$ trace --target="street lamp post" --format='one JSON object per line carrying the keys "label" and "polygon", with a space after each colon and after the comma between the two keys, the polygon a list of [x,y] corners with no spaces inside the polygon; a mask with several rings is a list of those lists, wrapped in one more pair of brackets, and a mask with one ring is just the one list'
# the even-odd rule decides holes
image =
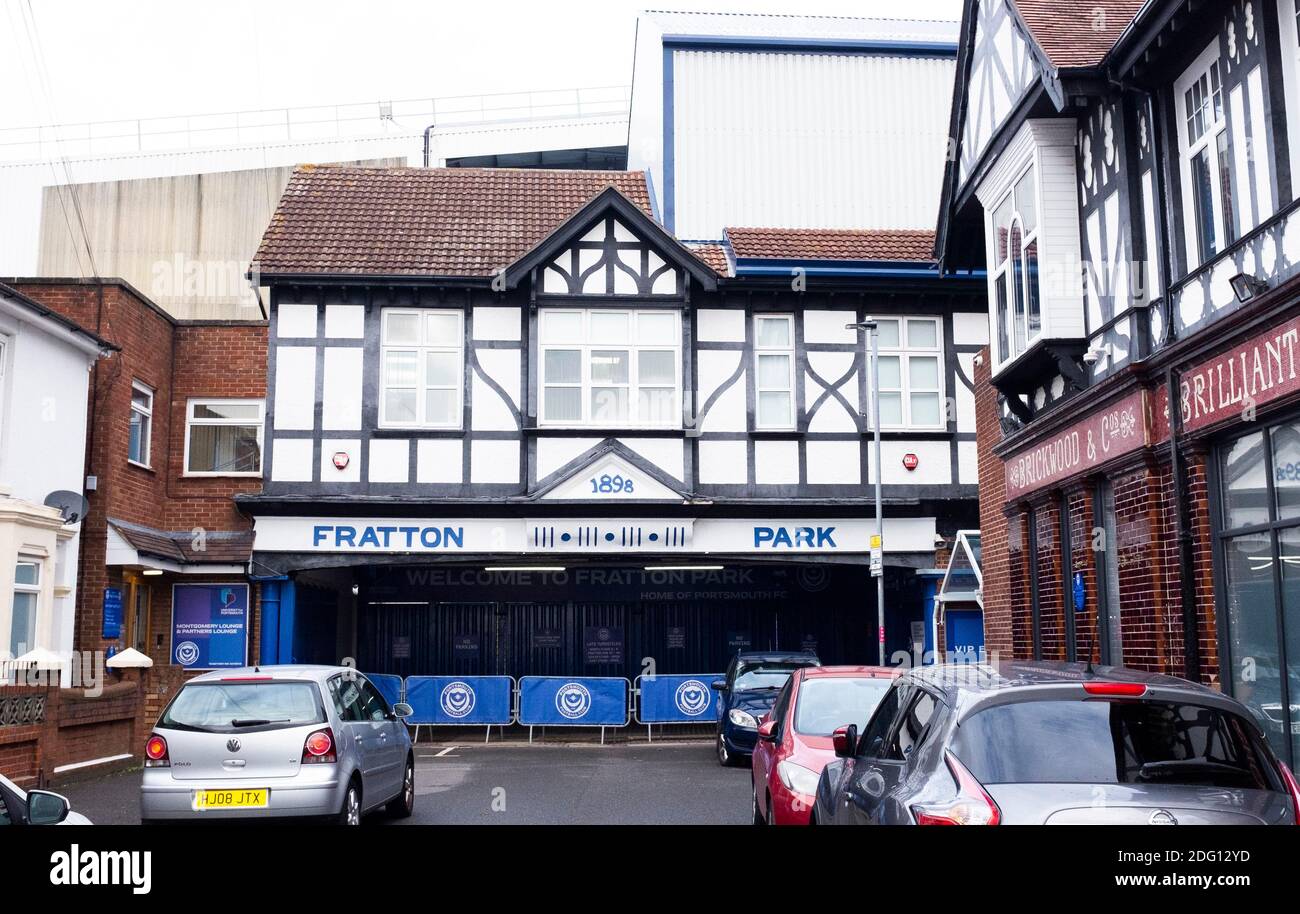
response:
{"label": "street lamp post", "polygon": [[867,332],[870,344],[871,398],[871,415],[873,427],[874,447],[876,532],[873,552],[879,549],[879,567],[873,562],[872,572],[877,584],[877,617],[878,661],[880,666],[886,666],[885,647],[885,615],[883,565],[883,526],[881,440],[879,385],[879,355],[878,322],[868,315],[863,321],[846,325],[847,329]]}

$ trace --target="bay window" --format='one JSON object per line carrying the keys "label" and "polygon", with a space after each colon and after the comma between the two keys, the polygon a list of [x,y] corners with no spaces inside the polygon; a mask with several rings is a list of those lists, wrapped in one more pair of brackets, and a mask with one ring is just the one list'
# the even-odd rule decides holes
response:
{"label": "bay window", "polygon": [[16,658],[36,648],[37,614],[41,584],[41,564],[37,561],[20,557],[16,565],[14,591],[9,638],[9,651]]}
{"label": "bay window", "polygon": [[754,318],[755,329],[756,427],[760,429],[788,430],[795,428],[794,385],[794,329],[792,315],[761,315]]}
{"label": "bay window", "polygon": [[1230,245],[1234,239],[1234,215],[1230,173],[1231,161],[1228,151],[1228,135],[1216,40],[1175,84],[1175,99],[1178,106],[1178,134],[1183,193],[1184,228],[1189,270],[1207,261]]}
{"label": "bay window", "polygon": [[541,395],[540,424],[556,426],[598,426],[669,427],[681,425],[681,336],[678,313],[660,310],[556,309],[543,309],[540,314],[540,379]]}
{"label": "bay window", "polygon": [[205,400],[190,400],[187,406],[185,475],[195,476],[218,475],[260,475],[263,426],[263,402],[259,400]]}
{"label": "bay window", "polygon": [[877,318],[879,338],[880,420],[882,429],[944,429],[947,422],[943,405],[943,375],[942,324],[940,318],[922,317],[900,317],[896,318]]}
{"label": "bay window", "polygon": [[381,328],[381,391],[379,409],[380,427],[457,429],[461,426],[463,399],[463,315],[459,310],[391,309],[383,310]]}
{"label": "bay window", "polygon": [[993,255],[991,259],[995,294],[994,328],[998,362],[1004,363],[1023,353],[1040,335],[1042,328],[1039,264],[1039,226],[1035,168],[1031,165],[1014,183],[992,210]]}

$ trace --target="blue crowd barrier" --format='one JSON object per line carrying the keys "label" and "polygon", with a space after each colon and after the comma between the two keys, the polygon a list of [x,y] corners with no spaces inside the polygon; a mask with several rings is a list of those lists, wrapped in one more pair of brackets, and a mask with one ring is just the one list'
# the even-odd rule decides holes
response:
{"label": "blue crowd barrier", "polygon": [[530,726],[578,726],[623,727],[629,723],[628,704],[630,684],[627,679],[619,677],[562,677],[539,676],[520,678],[519,683],[518,722]]}
{"label": "blue crowd barrier", "polygon": [[413,714],[406,722],[412,725],[453,726],[484,726],[505,725],[514,722],[513,707],[514,680],[507,676],[411,676],[406,679],[406,699],[413,709]]}
{"label": "blue crowd barrier", "polygon": [[713,681],[722,678],[721,674],[658,674],[654,676],[641,676],[636,680],[639,699],[637,710],[637,723],[643,725],[669,723],[698,723],[713,724],[717,717],[716,695],[711,687]]}
{"label": "blue crowd barrier", "polygon": [[378,674],[364,673],[363,675],[371,682],[385,699],[391,707],[402,701],[403,689],[403,681],[401,677],[393,674]]}

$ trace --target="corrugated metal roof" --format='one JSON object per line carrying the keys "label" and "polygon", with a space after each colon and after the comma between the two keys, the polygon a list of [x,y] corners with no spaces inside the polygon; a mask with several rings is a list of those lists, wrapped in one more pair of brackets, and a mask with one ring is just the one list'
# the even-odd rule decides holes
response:
{"label": "corrugated metal roof", "polygon": [[957,42],[959,22],[952,20],[938,20],[733,13],[689,12],[647,10],[642,14],[661,28],[666,35],[677,35],[850,41],[858,40]]}
{"label": "corrugated metal roof", "polygon": [[672,229],[679,238],[717,240],[725,226],[735,224],[801,228],[933,228],[947,149],[948,112],[956,66],[952,58],[845,53],[769,53],[758,51],[704,48],[673,51],[673,104],[674,156],[671,185],[657,174],[655,184],[674,200]]}

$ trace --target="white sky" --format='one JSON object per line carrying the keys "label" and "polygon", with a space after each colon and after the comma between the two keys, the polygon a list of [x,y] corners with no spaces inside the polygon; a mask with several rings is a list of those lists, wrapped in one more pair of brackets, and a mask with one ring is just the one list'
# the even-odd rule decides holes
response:
{"label": "white sky", "polygon": [[636,15],[642,8],[948,19],[960,18],[961,0],[726,0],[535,0],[531,2],[415,0],[296,0],[0,0],[0,128],[181,114],[630,83]]}

